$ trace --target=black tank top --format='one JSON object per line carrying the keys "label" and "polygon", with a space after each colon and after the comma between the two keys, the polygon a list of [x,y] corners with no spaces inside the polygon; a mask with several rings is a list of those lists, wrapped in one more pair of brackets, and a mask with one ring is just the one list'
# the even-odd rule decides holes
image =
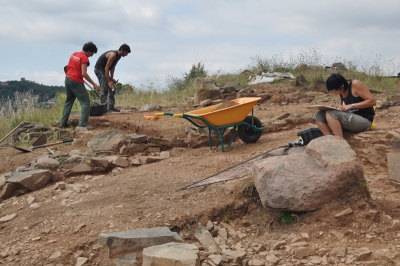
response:
{"label": "black tank top", "polygon": [[96,70],[105,71],[105,67],[107,63],[108,59],[107,60],[106,54],[110,52],[114,52],[116,55],[116,57],[113,62],[110,68],[111,69],[113,69],[116,65],[122,56],[118,55],[118,51],[116,50],[109,50],[111,51],[104,52],[98,59],[96,63],[95,68]]}
{"label": "black tank top", "polygon": [[[348,94],[346,98],[344,98],[341,96],[340,96],[342,101],[347,105],[349,104],[358,103],[363,101],[365,100],[360,97],[355,97],[352,93],[352,81],[351,79],[349,83]],[[374,108],[373,107],[369,107],[369,108],[358,109],[358,110],[354,112],[354,113],[363,117],[367,119],[372,122],[374,118],[375,114]]]}

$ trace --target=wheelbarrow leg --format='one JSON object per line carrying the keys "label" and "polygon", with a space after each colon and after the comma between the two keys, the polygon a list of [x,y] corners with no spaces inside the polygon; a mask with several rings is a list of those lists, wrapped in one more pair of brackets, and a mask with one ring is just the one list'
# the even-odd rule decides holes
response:
{"label": "wheelbarrow leg", "polygon": [[230,150],[232,142],[233,142],[234,137],[237,127],[238,126],[234,126],[231,132],[231,134],[228,144],[228,150]]}
{"label": "wheelbarrow leg", "polygon": [[214,131],[217,136],[218,140],[216,147],[217,150],[218,148],[218,146],[221,145],[221,149],[223,153],[224,151],[224,143],[223,136],[226,129],[227,128],[222,128],[224,129],[215,129]]}
{"label": "wheelbarrow leg", "polygon": [[223,136],[225,129],[210,128],[209,126],[209,134],[208,138],[209,138],[210,149],[212,149],[212,132],[214,132],[218,140],[215,149],[216,147],[216,150],[221,143],[221,147],[222,151],[224,151]]}
{"label": "wheelbarrow leg", "polygon": [[210,149],[212,149],[212,132],[211,128],[208,128],[209,133],[208,136],[209,141]]}
{"label": "wheelbarrow leg", "polygon": [[[221,145],[221,149],[223,153],[225,151],[224,140],[224,138],[225,130],[230,127],[214,128],[209,127],[208,130],[209,130],[209,134],[208,138],[209,138],[210,149],[212,149],[212,133],[214,132],[216,136],[218,141],[217,142],[215,149],[218,149],[219,145]],[[232,142],[233,142],[236,131],[238,127],[237,125],[234,125],[232,130],[231,132],[231,136],[230,136],[227,148],[227,151],[229,151],[231,147]]]}

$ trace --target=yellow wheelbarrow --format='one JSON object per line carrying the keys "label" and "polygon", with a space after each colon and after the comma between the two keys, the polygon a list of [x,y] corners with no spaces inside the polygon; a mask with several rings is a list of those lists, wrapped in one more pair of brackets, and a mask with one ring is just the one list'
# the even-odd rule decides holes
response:
{"label": "yellow wheelbarrow", "polygon": [[[187,120],[197,127],[202,128],[208,128],[209,137],[208,137],[211,150],[213,148],[212,139],[211,137],[213,131],[217,137],[218,141],[216,145],[216,149],[220,144],[222,151],[225,151],[223,136],[226,130],[231,127],[233,128],[228,144],[227,150],[230,149],[236,130],[238,131],[239,138],[246,143],[253,143],[257,142],[261,135],[264,128],[260,120],[253,115],[253,106],[262,98],[258,97],[246,97],[242,98],[238,98],[231,101],[235,105],[224,108],[219,108],[222,104],[222,103],[203,108],[185,113],[174,114],[169,112],[155,113],[156,116],[165,116],[165,115],[182,118]],[[252,114],[248,116],[250,110]]]}

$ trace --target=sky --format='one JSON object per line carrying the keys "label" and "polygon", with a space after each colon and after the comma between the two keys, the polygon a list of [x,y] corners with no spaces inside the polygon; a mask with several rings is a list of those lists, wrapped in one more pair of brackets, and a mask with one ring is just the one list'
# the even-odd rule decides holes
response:
{"label": "sky", "polygon": [[97,59],[105,51],[119,49],[121,44],[127,43],[133,52],[121,59],[115,69],[115,77],[119,82],[139,87],[148,84],[164,84],[168,76],[182,78],[185,72],[189,72],[193,64],[201,62],[210,74],[242,71],[252,64],[254,58],[293,58],[318,56],[323,65],[329,66],[336,62],[350,62],[359,67],[377,64],[390,75],[396,75],[400,70],[400,1],[396,0],[334,0],[310,0],[250,1],[200,0],[196,1],[178,0],[149,0],[145,1],[125,0],[70,0],[66,1],[46,0],[0,0],[0,81],[19,80],[23,77],[41,84],[63,86],[65,77],[63,69],[72,53],[82,50],[83,44],[91,40],[98,48],[98,52],[91,58],[88,73],[97,84],[97,79],[93,71]]}

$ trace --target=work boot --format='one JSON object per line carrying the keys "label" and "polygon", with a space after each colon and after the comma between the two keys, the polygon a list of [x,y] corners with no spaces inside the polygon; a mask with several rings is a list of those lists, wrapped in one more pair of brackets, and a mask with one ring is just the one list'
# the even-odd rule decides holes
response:
{"label": "work boot", "polygon": [[115,108],[116,107],[112,107],[107,110],[109,112],[120,112],[120,110]]}

